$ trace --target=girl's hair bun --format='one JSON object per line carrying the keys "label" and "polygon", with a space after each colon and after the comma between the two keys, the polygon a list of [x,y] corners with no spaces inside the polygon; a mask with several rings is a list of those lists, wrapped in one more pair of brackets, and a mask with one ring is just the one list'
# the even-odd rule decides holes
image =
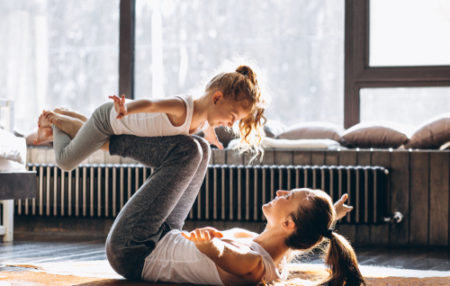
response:
{"label": "girl's hair bun", "polygon": [[248,66],[244,65],[241,65],[236,69],[236,73],[237,72],[247,77],[249,77],[248,78],[252,84],[256,85],[257,84],[256,75],[252,69]]}

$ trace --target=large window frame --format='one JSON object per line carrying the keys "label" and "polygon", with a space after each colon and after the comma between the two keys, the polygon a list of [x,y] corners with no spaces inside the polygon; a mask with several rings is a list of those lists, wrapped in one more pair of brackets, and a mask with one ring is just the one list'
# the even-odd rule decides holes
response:
{"label": "large window frame", "polygon": [[[365,88],[398,87],[425,87],[450,86],[450,66],[371,67],[369,65],[369,8],[370,0],[345,0],[345,9],[344,78],[344,127],[348,128],[360,122],[360,89]],[[119,94],[125,94],[127,98],[134,99],[134,60],[135,38],[135,0],[120,0],[120,9],[119,84]]]}
{"label": "large window frame", "polygon": [[345,54],[344,73],[345,78],[344,83],[344,127],[348,128],[360,122],[360,89],[365,88],[398,87],[427,87],[450,86],[450,66],[412,66],[404,67],[400,66],[390,67],[373,67],[369,66],[369,37],[370,29],[369,22],[370,12],[369,14],[370,0],[346,0],[345,7],[345,37],[344,50]]}

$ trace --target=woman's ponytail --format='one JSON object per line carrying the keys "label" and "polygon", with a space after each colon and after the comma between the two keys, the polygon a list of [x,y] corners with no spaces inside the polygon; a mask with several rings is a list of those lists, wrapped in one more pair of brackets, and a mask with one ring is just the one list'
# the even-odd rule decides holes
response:
{"label": "woman's ponytail", "polygon": [[358,266],[356,255],[350,243],[342,236],[335,232],[330,233],[330,241],[326,255],[325,262],[330,268],[332,273],[330,279],[327,281],[328,285],[336,286],[338,285],[353,286],[366,285]]}

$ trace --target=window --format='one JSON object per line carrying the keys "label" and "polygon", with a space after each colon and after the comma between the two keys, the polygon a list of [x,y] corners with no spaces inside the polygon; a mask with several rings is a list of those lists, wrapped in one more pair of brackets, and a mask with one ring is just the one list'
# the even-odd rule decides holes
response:
{"label": "window", "polygon": [[43,0],[30,0],[28,1],[0,1],[0,36],[2,40],[0,47],[0,63],[4,68],[0,70],[0,96],[15,100],[15,126],[19,131],[28,132],[36,127],[39,113],[45,108],[68,107],[88,115],[110,95],[118,92],[118,74],[119,0],[105,0],[85,1],[69,0],[65,1]]}
{"label": "window", "polygon": [[[151,1],[136,0],[135,98],[170,96],[186,93],[198,87],[196,95],[203,91],[206,82],[219,71],[232,71],[241,63],[250,63],[250,66],[258,66],[258,75],[264,91],[269,94],[272,100],[266,117],[279,120],[286,124],[313,120],[330,121],[341,125],[343,120],[344,8],[343,2],[319,0],[310,1],[286,0],[282,1],[274,0],[228,1],[217,0],[201,1],[187,1],[179,0],[165,1],[155,0]],[[222,66],[229,60],[233,62],[222,70]]]}
{"label": "window", "polygon": [[[394,118],[396,114],[387,114],[388,112],[397,113],[398,109],[392,107],[418,109],[405,115],[403,120],[413,122],[418,119],[417,114],[433,117],[439,111],[442,106],[448,106],[448,87],[450,87],[450,59],[448,55],[449,41],[447,35],[449,20],[450,2],[437,0],[426,1],[422,0],[407,1],[399,0],[394,1],[376,0],[346,0],[345,51],[345,108],[344,125],[347,129],[362,119],[371,118],[373,114],[360,114],[371,110],[384,110],[384,116]],[[406,93],[400,96],[402,88],[414,88],[410,96]],[[421,107],[416,105],[418,98],[426,103]],[[432,103],[440,108],[430,110],[426,110]],[[377,108],[370,108],[368,102],[377,103]],[[411,55],[407,49],[414,50],[415,55]],[[420,49],[416,48],[415,43],[420,43]],[[439,44],[443,47],[433,47]],[[367,89],[363,93],[360,89]],[[385,88],[394,88],[390,90]]]}

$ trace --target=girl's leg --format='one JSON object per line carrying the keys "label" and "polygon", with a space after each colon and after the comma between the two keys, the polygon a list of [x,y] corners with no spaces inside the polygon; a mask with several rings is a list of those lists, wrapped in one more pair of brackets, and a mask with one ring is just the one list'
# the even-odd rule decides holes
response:
{"label": "girl's leg", "polygon": [[69,135],[60,130],[58,127],[54,126],[53,131],[53,145],[55,153],[55,159],[58,166],[65,170],[70,170],[74,168],[91,154],[102,147],[112,134],[112,131],[109,122],[109,114],[112,104],[108,103],[97,108],[89,119],[81,128],[72,140]]}
{"label": "girl's leg", "polygon": [[167,219],[166,222],[171,229],[182,229],[186,219],[197,197],[205,176],[210,158],[211,151],[210,146],[204,139],[196,136],[194,136],[196,141],[200,144],[203,154],[202,159],[197,170],[192,179],[188,187]]}
{"label": "girl's leg", "polygon": [[200,165],[203,161],[203,149],[198,140],[188,136],[154,137],[139,137],[127,135],[110,137],[110,154],[130,157],[155,168],[153,173],[123,207],[111,228],[106,243],[106,253],[111,266],[120,274],[129,279],[140,279],[145,258],[152,251],[159,239],[170,229],[165,222],[184,194],[186,189],[190,188],[192,180],[196,175]]}

